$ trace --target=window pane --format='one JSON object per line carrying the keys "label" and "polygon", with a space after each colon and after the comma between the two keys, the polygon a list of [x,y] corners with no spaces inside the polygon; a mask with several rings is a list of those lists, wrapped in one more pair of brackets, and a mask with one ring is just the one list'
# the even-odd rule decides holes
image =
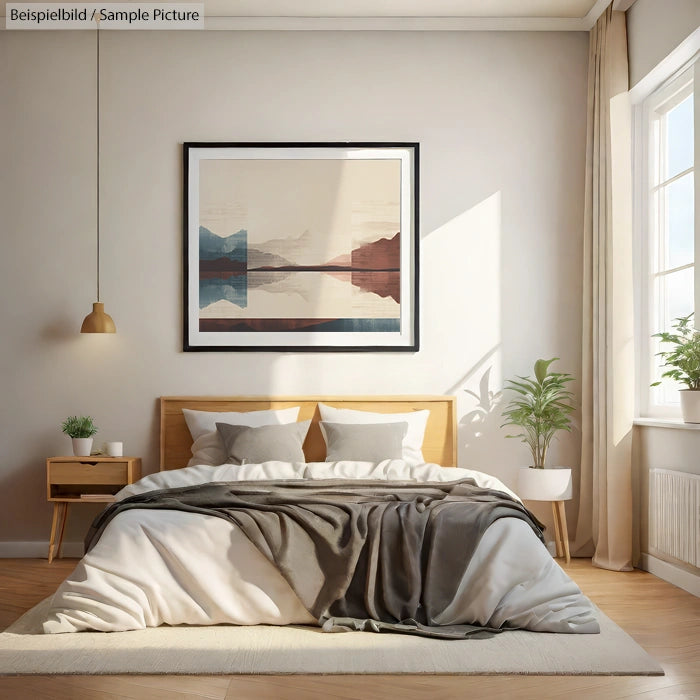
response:
{"label": "window pane", "polygon": [[641,322],[648,340],[641,347],[642,366],[649,381],[661,381],[658,387],[639,386],[641,410],[653,415],[669,417],[679,415],[679,389],[685,387],[669,379],[661,379],[661,374],[670,368],[663,366],[658,353],[672,350],[672,345],[660,342],[653,334],[663,331],[672,331],[672,325],[677,318],[689,315],[695,307],[695,275],[700,276],[700,267],[695,259],[695,228],[700,215],[695,210],[700,204],[695,197],[697,164],[694,160],[698,117],[695,90],[700,79],[700,62],[696,61],[694,65],[673,76],[660,88],[645,99],[643,113],[645,138],[639,143],[644,153],[636,153],[635,163],[641,164],[639,184],[644,184],[639,196],[645,220],[640,227],[644,242],[647,268],[641,273],[642,308],[648,309],[648,314],[643,312]]}
{"label": "window pane", "polygon": [[664,188],[666,193],[667,241],[666,261],[667,269],[677,267],[694,262],[694,189],[693,172],[683,177]]}
{"label": "window pane", "polygon": [[666,118],[666,145],[667,151],[665,160],[667,171],[663,179],[668,179],[692,166],[693,162],[694,142],[693,119],[693,98],[692,94],[667,113]]}
{"label": "window pane", "polygon": [[690,314],[693,310],[694,304],[694,266],[686,269],[664,275],[658,278],[659,283],[658,290],[659,308],[661,316],[658,320],[658,330],[670,330],[674,319]]}
{"label": "window pane", "polygon": [[[655,403],[663,405],[679,405],[680,401],[679,390],[686,388],[684,385],[667,377],[662,379],[660,374],[668,368],[660,366],[661,358],[657,358],[659,365],[656,376],[660,379],[661,385],[654,388],[654,395]],[[660,349],[669,349],[661,347]]]}
{"label": "window pane", "polygon": [[[658,329],[671,330],[671,326],[675,319],[687,315],[693,310],[694,268],[690,268],[658,277],[658,295],[660,312],[663,317],[658,319]],[[685,387],[669,378],[663,378],[661,386],[654,389],[654,402],[664,405],[673,405],[679,403],[678,390]],[[654,355],[654,374],[655,380],[660,380],[662,374],[667,368],[663,367],[661,358]],[[672,349],[670,345],[655,339],[655,352]]]}

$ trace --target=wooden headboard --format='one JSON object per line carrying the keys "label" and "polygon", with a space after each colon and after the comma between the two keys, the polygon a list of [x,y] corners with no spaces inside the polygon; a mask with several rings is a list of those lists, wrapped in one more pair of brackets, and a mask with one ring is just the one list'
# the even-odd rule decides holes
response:
{"label": "wooden headboard", "polygon": [[298,421],[311,419],[312,423],[303,447],[307,461],[323,461],[325,457],[325,444],[319,426],[320,417],[318,402],[335,407],[386,413],[398,413],[426,409],[430,411],[422,449],[425,460],[448,467],[457,465],[456,399],[452,396],[373,396],[367,397],[345,396],[259,397],[160,397],[160,470],[183,468],[191,457],[192,439],[184,419],[182,408],[221,412],[226,411],[243,412],[300,406]]}

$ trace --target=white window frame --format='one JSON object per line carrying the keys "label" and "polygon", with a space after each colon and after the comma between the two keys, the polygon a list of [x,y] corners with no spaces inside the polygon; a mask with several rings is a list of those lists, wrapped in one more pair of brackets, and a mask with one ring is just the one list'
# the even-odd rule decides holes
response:
{"label": "white window frame", "polygon": [[[637,415],[646,418],[680,419],[680,404],[660,403],[660,390],[651,388],[650,384],[658,379],[655,373],[655,353],[659,351],[659,341],[650,336],[657,330],[660,306],[655,296],[655,280],[661,254],[657,226],[664,212],[652,212],[651,192],[667,185],[690,172],[694,172],[695,244],[694,269],[696,326],[700,327],[700,173],[696,166],[700,161],[700,59],[697,54],[694,58],[653,91],[642,97],[634,109],[635,140],[634,147],[635,190],[634,198],[635,228],[637,235],[636,269],[637,361]],[[652,153],[655,141],[652,130],[662,117],[690,93],[694,93],[694,166],[657,185],[655,174],[661,166],[657,153]],[[673,270],[666,268],[664,275]],[[676,271],[690,266],[680,266]],[[664,138],[662,129],[660,140]]]}

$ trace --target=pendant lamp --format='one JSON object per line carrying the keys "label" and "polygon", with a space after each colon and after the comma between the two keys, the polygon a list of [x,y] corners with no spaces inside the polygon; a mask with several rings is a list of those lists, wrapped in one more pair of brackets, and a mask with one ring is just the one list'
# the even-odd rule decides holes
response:
{"label": "pendant lamp", "polygon": [[97,302],[93,303],[93,310],[84,319],[81,328],[81,333],[116,333],[116,328],[112,319],[104,310],[104,304],[100,300],[100,49],[99,26],[99,17],[96,17],[96,53],[97,57],[96,72],[96,93],[97,97],[96,104],[96,138],[97,166],[96,189],[97,202],[96,211],[96,234],[97,244],[96,248],[97,254],[96,266],[97,290]]}

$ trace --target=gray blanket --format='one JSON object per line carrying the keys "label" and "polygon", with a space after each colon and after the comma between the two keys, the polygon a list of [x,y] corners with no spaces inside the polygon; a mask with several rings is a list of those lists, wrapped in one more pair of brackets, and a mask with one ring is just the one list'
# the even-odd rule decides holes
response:
{"label": "gray blanket", "polygon": [[86,552],[94,545],[109,521],[120,512],[133,508],[172,509],[221,517],[235,523],[264,556],[275,564],[306,608],[315,616],[325,631],[357,629],[377,631],[386,630],[446,638],[472,637],[495,631],[471,625],[437,626],[434,620],[452,602],[483,532],[500,517],[514,517],[526,521],[543,542],[542,526],[523,505],[501,492],[477,487],[470,478],[458,481],[421,483],[354,480],[292,480],[210,483],[197,486],[153,491],[131,497],[110,506],[96,519],[86,537]]}

